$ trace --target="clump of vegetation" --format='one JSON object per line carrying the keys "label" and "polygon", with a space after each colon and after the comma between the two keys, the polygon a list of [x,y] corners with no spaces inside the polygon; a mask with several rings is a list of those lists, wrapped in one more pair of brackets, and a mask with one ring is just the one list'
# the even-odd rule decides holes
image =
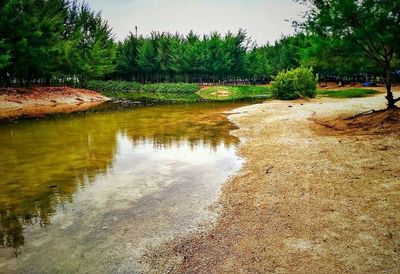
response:
{"label": "clump of vegetation", "polygon": [[100,92],[139,92],[146,93],[144,92],[159,93],[183,93],[187,94],[192,93],[196,93],[200,88],[197,84],[181,83],[166,83],[146,84],[142,84],[134,82],[120,81],[89,81],[86,85],[87,88]]}
{"label": "clump of vegetation", "polygon": [[321,64],[320,60],[326,60],[331,66],[335,66],[340,63],[351,69],[347,70],[347,74],[362,67],[366,68],[370,71],[385,71],[384,81],[386,86],[386,98],[389,109],[396,109],[396,103],[400,102],[400,97],[395,99],[392,91],[393,69],[399,61],[399,55],[400,51],[398,34],[400,30],[399,17],[399,1],[365,1],[329,0],[325,1],[315,0],[303,1],[312,9],[304,25],[308,31],[315,39],[309,49],[317,49],[315,57],[316,61]]}
{"label": "clump of vegetation", "polygon": [[147,84],[141,85],[141,91],[144,92],[168,93],[174,93],[185,94],[196,93],[200,89],[199,85],[195,84],[185,83],[157,83],[155,84]]}
{"label": "clump of vegetation", "polygon": [[378,91],[371,89],[361,89],[351,88],[353,89],[333,90],[318,90],[318,95],[323,96],[335,98],[352,98],[365,97],[373,95],[377,93],[378,93]]}
{"label": "clump of vegetation", "polygon": [[267,86],[213,86],[207,87],[202,89],[199,93],[201,97],[208,100],[223,101],[232,101],[252,99],[267,99],[272,97],[271,89]]}
{"label": "clump of vegetation", "polygon": [[300,67],[300,68],[293,69],[286,72],[280,72],[271,83],[271,89],[274,97],[278,99],[286,100],[290,100],[297,99],[302,97],[306,97],[313,98],[316,96],[316,89],[317,79],[318,78],[314,77],[312,69],[304,68]]}
{"label": "clump of vegetation", "polygon": [[201,88],[197,84],[179,83],[168,83],[146,84],[142,84],[134,82],[120,81],[90,81],[86,84],[86,88],[100,92],[105,95],[113,98],[147,102],[195,102],[200,101],[201,97],[195,93]]}
{"label": "clump of vegetation", "polygon": [[133,101],[139,101],[143,103],[194,103],[198,102],[202,99],[198,94],[194,93],[190,94],[168,93],[150,92],[121,92],[116,91],[112,92],[102,92],[102,94],[108,97],[118,99],[123,99]]}
{"label": "clump of vegetation", "polygon": [[272,93],[270,87],[266,86],[214,86],[206,87],[200,90],[200,86],[196,84],[182,83],[166,83],[142,84],[134,82],[122,81],[105,81],[93,80],[86,83],[86,88],[100,92],[106,96],[118,99],[123,99],[146,102],[167,102],[183,102],[187,103],[192,102],[197,102],[202,100],[217,101],[235,101],[257,99],[267,99],[272,97]]}
{"label": "clump of vegetation", "polygon": [[94,80],[86,83],[85,87],[92,90],[104,93],[105,92],[122,92],[127,93],[133,91],[140,91],[141,87],[139,83],[123,81],[98,81]]}

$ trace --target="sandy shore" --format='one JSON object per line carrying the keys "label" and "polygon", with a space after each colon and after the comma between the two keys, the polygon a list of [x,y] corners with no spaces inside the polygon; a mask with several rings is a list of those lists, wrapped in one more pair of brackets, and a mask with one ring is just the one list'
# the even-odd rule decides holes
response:
{"label": "sandy shore", "polygon": [[326,127],[315,121],[329,121],[339,117],[349,116],[371,109],[381,109],[385,107],[384,95],[380,94],[374,97],[336,100],[326,98],[296,102],[273,101],[234,110],[229,118],[241,128],[232,132],[243,141],[239,153],[247,161],[240,173],[225,184],[219,202],[220,219],[210,230],[168,243],[146,255],[147,262],[153,272],[176,273],[373,273],[400,273],[400,124],[398,120],[390,122],[396,129],[384,134],[378,130],[353,129],[351,133]]}
{"label": "sandy shore", "polygon": [[4,88],[0,89],[0,119],[11,119],[21,117],[39,117],[50,114],[61,113],[67,113],[84,110],[96,106],[110,99],[96,92],[89,90],[65,87],[35,87],[30,89],[22,88]]}

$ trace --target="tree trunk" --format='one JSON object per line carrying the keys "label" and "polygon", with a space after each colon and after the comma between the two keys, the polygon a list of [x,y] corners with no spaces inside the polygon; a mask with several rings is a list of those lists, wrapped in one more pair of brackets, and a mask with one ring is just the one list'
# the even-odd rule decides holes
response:
{"label": "tree trunk", "polygon": [[84,76],[85,75],[81,74],[80,81],[80,87],[83,88],[84,86]]}
{"label": "tree trunk", "polygon": [[385,81],[386,89],[387,93],[386,98],[388,102],[388,109],[392,109],[396,107],[395,105],[396,101],[393,96],[393,94],[391,88],[392,87],[391,84],[390,72],[390,68],[388,65],[385,69]]}
{"label": "tree trunk", "polygon": [[25,86],[27,88],[31,87],[30,86],[31,79],[32,79],[30,70],[28,68],[27,74]]}

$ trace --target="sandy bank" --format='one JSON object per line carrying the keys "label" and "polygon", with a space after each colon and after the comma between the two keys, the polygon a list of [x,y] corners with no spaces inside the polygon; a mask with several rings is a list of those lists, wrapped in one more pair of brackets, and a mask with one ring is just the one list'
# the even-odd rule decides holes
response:
{"label": "sandy bank", "polygon": [[[210,230],[176,242],[168,243],[158,249],[149,252],[147,259],[154,272],[162,271],[180,273],[400,273],[400,130],[385,134],[374,131],[356,131],[348,132],[331,129],[315,122],[316,119],[327,121],[339,116],[349,116],[372,108],[379,109],[386,107],[383,94],[374,97],[340,100],[324,98],[315,100],[290,102],[276,101],[236,109],[230,117],[241,128],[233,133],[244,141],[240,149],[240,155],[246,159],[246,164],[238,175],[225,184],[219,202],[221,210],[219,221]],[[399,121],[395,125],[400,129]]]}
{"label": "sandy bank", "polygon": [[33,88],[4,88],[0,89],[0,119],[8,119],[22,117],[40,117],[48,114],[61,113],[68,113],[87,109],[95,106],[109,100],[108,98],[96,92],[89,90],[65,87],[35,87]]}

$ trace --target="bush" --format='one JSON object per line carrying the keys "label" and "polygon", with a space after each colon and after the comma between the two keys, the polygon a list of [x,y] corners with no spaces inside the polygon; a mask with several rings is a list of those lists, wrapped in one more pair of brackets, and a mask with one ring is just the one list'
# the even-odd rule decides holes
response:
{"label": "bush", "polygon": [[285,72],[281,72],[277,75],[272,83],[272,92],[274,97],[278,99],[287,100],[297,99],[301,97],[307,97],[314,98],[316,95],[316,89],[317,79],[318,78],[314,77],[312,69],[304,68],[297,68]]}

